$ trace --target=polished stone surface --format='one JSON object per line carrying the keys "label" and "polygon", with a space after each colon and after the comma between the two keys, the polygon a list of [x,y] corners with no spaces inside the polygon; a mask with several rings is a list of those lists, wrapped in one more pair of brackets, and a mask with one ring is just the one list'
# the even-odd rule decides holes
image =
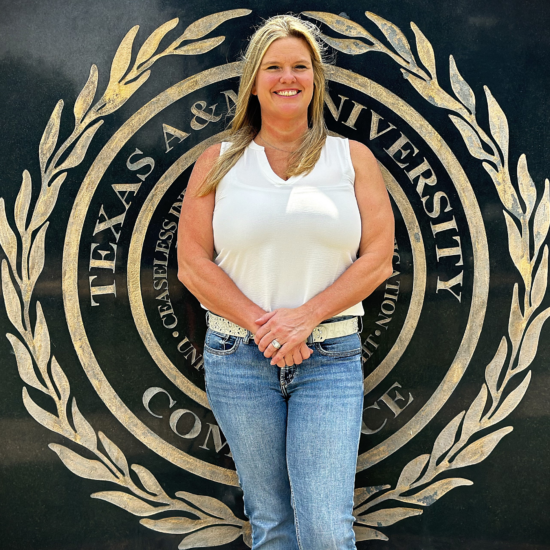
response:
{"label": "polished stone surface", "polygon": [[[369,32],[351,42],[331,42],[337,50],[329,85],[331,101],[326,113],[329,130],[368,144],[382,165],[397,217],[395,274],[367,300],[363,336],[367,395],[356,487],[378,487],[379,493],[358,492],[357,516],[365,521],[358,548],[424,550],[541,550],[550,548],[548,467],[550,392],[548,326],[529,331],[533,319],[550,307],[544,270],[548,210],[544,211],[544,182],[550,167],[547,90],[550,84],[550,9],[544,1],[455,0],[451,3],[411,0],[356,2],[314,1],[246,2],[177,2],[24,0],[0,3],[1,191],[10,231],[0,222],[0,259],[9,259],[21,274],[22,232],[36,210],[42,173],[62,167],[48,182],[67,172],[46,229],[33,231],[30,274],[41,274],[26,301],[30,304],[26,345],[1,338],[0,536],[2,549],[174,549],[188,537],[198,537],[186,547],[246,548],[247,529],[233,464],[205,399],[200,356],[205,328],[201,308],[176,279],[174,231],[182,192],[199,149],[224,130],[238,75],[237,61],[253,26],[274,13],[323,12],[339,17],[312,14],[332,40],[346,39],[345,21],[355,22]],[[131,68],[148,36],[168,21],[179,18],[157,47],[163,52],[193,21],[227,10],[251,10],[217,16],[216,23],[175,48],[221,36],[220,40],[155,60],[148,80],[132,94],[132,84],[144,74],[145,50],[133,76],[101,107],[96,103],[109,85],[111,63],[118,49]],[[367,511],[368,504],[395,487],[406,464],[425,454],[443,456],[456,442],[455,465],[434,476],[424,458],[400,490],[401,501],[389,498]],[[9,287],[6,262],[2,284],[1,333],[25,342],[17,327],[21,317]],[[71,138],[76,119],[91,108],[101,125],[76,159]],[[482,161],[494,167],[506,148],[505,118],[509,127],[508,173],[515,192],[499,193]],[[433,46],[439,85],[427,90],[414,77],[428,79],[433,67],[427,43],[410,28],[413,21]],[[449,114],[474,125],[472,95],[485,150],[477,148],[478,133],[458,121],[458,128],[470,138],[468,150]],[[63,100],[58,140],[42,136],[59,99]],[[98,68],[96,95],[80,95],[93,65]],[[516,376],[505,378],[514,337],[517,345]],[[502,372],[492,361],[504,336],[507,345]],[[534,304],[525,339],[519,313]],[[140,25],[133,48],[122,40],[133,25]],[[44,375],[25,351],[32,340]],[[530,302],[524,303],[525,281],[534,280]],[[479,429],[479,418],[491,413],[496,394],[495,416]],[[438,436],[463,411],[470,411],[447,428],[448,446]],[[180,517],[178,527],[167,528],[161,519]],[[199,516],[206,521],[187,530],[184,524]],[[19,196],[24,169],[32,179]],[[522,257],[540,251],[531,267]],[[517,282],[520,309],[511,306]],[[437,177],[420,188],[419,175]],[[65,142],[72,143],[65,154],[54,156]],[[381,52],[363,51],[374,40]],[[425,483],[405,489],[423,474]],[[418,513],[389,510],[398,507],[424,511]],[[399,28],[407,37],[411,50],[400,39]],[[452,54],[461,76],[448,64]],[[463,480],[434,486],[440,479]],[[126,473],[125,461],[139,467]],[[40,157],[54,159],[41,168]],[[160,487],[139,466],[151,471]],[[172,507],[159,512],[147,506]]]}

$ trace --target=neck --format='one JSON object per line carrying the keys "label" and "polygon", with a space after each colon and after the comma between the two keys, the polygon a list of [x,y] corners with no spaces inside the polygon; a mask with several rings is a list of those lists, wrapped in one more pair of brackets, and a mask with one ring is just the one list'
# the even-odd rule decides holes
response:
{"label": "neck", "polygon": [[303,138],[308,128],[307,119],[301,123],[297,124],[295,122],[287,123],[287,121],[272,121],[262,119],[262,124],[260,132],[261,136],[265,138],[269,143],[283,147],[288,146],[292,146],[300,142]]}

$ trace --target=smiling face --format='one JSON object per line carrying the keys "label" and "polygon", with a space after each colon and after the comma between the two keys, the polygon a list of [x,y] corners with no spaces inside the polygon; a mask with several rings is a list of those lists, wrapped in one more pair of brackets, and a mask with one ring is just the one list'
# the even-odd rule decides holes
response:
{"label": "smiling face", "polygon": [[262,117],[271,116],[292,120],[307,119],[308,107],[312,99],[314,87],[314,74],[309,46],[303,39],[294,37],[286,37],[275,40],[268,48],[263,58],[258,71],[252,93],[257,96],[261,109]]}

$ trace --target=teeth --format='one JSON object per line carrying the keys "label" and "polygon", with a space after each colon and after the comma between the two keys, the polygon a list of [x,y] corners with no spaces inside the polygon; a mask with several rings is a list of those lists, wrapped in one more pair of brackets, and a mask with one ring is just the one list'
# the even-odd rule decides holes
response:
{"label": "teeth", "polygon": [[293,96],[298,94],[298,91],[294,90],[290,90],[292,91],[283,91],[275,92],[279,95],[288,96]]}

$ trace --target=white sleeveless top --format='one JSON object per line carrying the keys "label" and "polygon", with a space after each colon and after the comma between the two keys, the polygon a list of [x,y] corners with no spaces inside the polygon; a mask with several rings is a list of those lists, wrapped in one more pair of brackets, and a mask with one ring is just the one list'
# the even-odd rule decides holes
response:
{"label": "white sleeveless top", "polygon": [[[294,308],[299,307],[332,284],[356,259],[361,237],[361,219],[354,191],[355,174],[351,160],[348,140],[328,136],[314,170],[306,175],[294,176],[285,181],[274,173],[267,159],[264,148],[252,141],[238,162],[221,181],[216,191],[213,218],[213,229],[216,265],[223,269],[246,296],[266,311],[282,308]],[[364,311],[361,301],[338,315],[363,315]],[[222,143],[221,153],[231,144]]]}

